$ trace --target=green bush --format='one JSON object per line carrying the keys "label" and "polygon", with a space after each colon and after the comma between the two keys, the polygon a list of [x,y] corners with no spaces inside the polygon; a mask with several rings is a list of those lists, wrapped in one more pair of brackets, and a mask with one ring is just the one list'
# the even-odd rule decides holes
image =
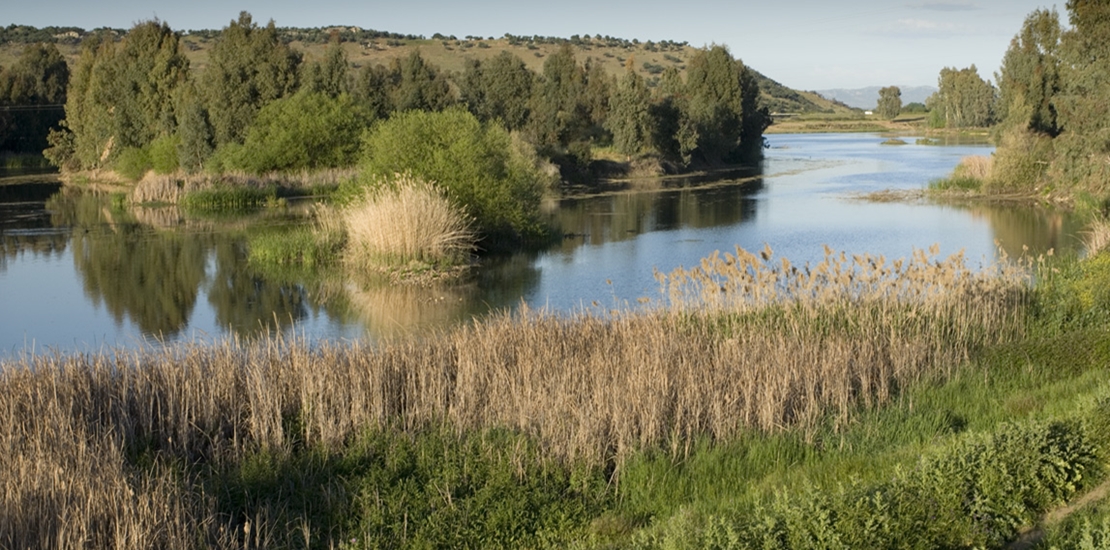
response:
{"label": "green bush", "polygon": [[1032,193],[1044,190],[1045,176],[1053,157],[1053,141],[1050,137],[1036,133],[1024,128],[1014,128],[1007,131],[1002,135],[1000,144],[993,156],[992,173],[984,190],[990,193]]}
{"label": "green bush", "polygon": [[364,138],[360,167],[362,175],[360,185],[376,186],[398,174],[406,173],[438,185],[475,220],[476,228],[482,239],[480,246],[488,250],[529,244],[544,236],[544,229],[538,218],[543,179],[527,149],[499,125],[482,123],[464,108],[453,108],[440,112],[411,111],[398,114],[374,127]]}
{"label": "green bush", "polygon": [[359,136],[369,123],[369,116],[346,95],[331,98],[323,94],[302,91],[292,96],[276,100],[263,107],[248,131],[242,147],[225,150],[218,163],[225,169],[240,169],[255,173],[350,166],[355,162],[359,148]]}
{"label": "green bush", "polygon": [[178,147],[180,143],[180,139],[175,135],[164,135],[154,140],[148,147],[152,168],[159,174],[169,174],[175,172],[179,167],[179,162]]}
{"label": "green bush", "polygon": [[647,548],[679,547],[702,548],[932,548],[999,547],[1014,539],[1020,527],[1029,524],[1050,507],[1066,501],[1092,479],[1091,472],[1098,472],[1100,458],[1093,440],[1080,421],[1042,423],[1006,424],[991,434],[967,437],[943,453],[922,459],[914,469],[898,473],[888,482],[867,485],[855,484],[830,492],[810,490],[776,496],[772,501],[745,511],[702,518],[681,514],[657,528],[640,533],[636,546]]}
{"label": "green bush", "polygon": [[130,147],[122,150],[118,155],[113,164],[115,171],[125,178],[134,181],[142,179],[146,172],[153,168],[153,163],[149,148],[136,148]]}

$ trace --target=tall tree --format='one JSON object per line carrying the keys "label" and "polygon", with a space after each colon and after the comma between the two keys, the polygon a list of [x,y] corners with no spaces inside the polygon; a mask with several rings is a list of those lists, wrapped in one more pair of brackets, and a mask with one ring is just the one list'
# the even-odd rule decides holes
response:
{"label": "tall tree", "polygon": [[583,93],[586,82],[585,73],[576,61],[572,47],[568,44],[563,44],[556,52],[548,56],[543,65],[542,78],[534,93],[530,129],[534,143],[540,148],[550,150],[564,148],[572,142],[582,138],[588,125],[589,119],[588,111],[582,100]]}
{"label": "tall tree", "polygon": [[702,162],[710,164],[738,162],[749,152],[758,151],[762,144],[762,133],[768,122],[768,115],[758,107],[759,90],[753,74],[742,62],[734,59],[725,47],[715,46],[698,52],[689,60],[685,90],[688,97],[684,117],[687,121],[679,131],[688,137],[678,140],[688,142],[693,138],[697,147],[691,152],[686,144],[684,156],[691,154]]}
{"label": "tall tree", "polygon": [[895,86],[889,86],[880,89],[877,111],[881,117],[888,119],[895,119],[901,111],[902,104],[900,87]]}
{"label": "tall tree", "polygon": [[302,57],[281,41],[272,20],[266,27],[259,27],[253,22],[250,14],[244,11],[221,32],[210,53],[209,64],[204,73],[202,89],[206,96],[217,145],[242,142],[250,125],[260,108],[273,100],[293,94],[298,87],[298,69]]}
{"label": "tall tree", "polygon": [[56,126],[64,116],[64,111],[60,106],[65,103],[69,74],[68,66],[54,44],[37,43],[26,46],[17,61],[10,67],[0,70],[0,106],[9,106],[0,110],[0,151],[31,152],[42,151],[47,145],[47,136],[52,126]]}
{"label": "tall tree", "polygon": [[1056,160],[1053,170],[1068,185],[1082,187],[1099,194],[1110,192],[1110,140],[1110,112],[1106,109],[1110,102],[1110,2],[1091,0],[1068,0],[1067,7],[1072,28],[1063,34],[1060,48],[1062,89],[1054,103],[1057,108],[1057,122],[1062,132],[1055,141]]}
{"label": "tall tree", "polygon": [[1053,135],[1058,134],[1055,99],[1061,88],[1059,50],[1062,30],[1056,10],[1037,9],[1027,17],[1020,32],[1013,39],[1003,59],[1000,71],[996,76],[999,88],[998,118],[1009,127],[1023,126],[1037,132]]}
{"label": "tall tree", "polygon": [[467,104],[468,109],[482,121],[499,120],[510,130],[518,130],[523,128],[527,122],[530,114],[530,101],[536,76],[520,58],[504,50],[498,55],[484,62],[474,59],[468,61],[459,84],[463,101]]}
{"label": "tall tree", "polygon": [[349,91],[349,66],[348,57],[344,49],[338,32],[333,31],[330,35],[329,42],[322,62],[314,62],[309,65],[303,88],[308,91],[322,93],[333,98]]}
{"label": "tall tree", "polygon": [[953,128],[976,127],[985,127],[993,124],[997,91],[989,81],[984,81],[979,75],[976,67],[972,65],[966,69],[943,68],[938,79],[938,91],[928,98],[933,125]]}
{"label": "tall tree", "polygon": [[616,149],[627,156],[632,156],[640,153],[651,145],[651,138],[654,131],[653,122],[650,110],[651,100],[651,93],[643,79],[636,71],[630,57],[624,76],[618,81],[615,93],[611,96],[607,126],[613,137],[613,144]]}
{"label": "tall tree", "polygon": [[446,77],[435,67],[427,63],[418,50],[413,50],[407,57],[394,59],[391,67],[397,86],[392,92],[392,101],[394,110],[399,111],[416,110],[437,111],[445,109],[455,103],[453,95]]}
{"label": "tall tree", "polygon": [[49,155],[57,163],[73,167],[94,168],[108,165],[124,148],[142,148],[158,137],[172,134],[176,128],[175,97],[178,88],[189,80],[188,60],[181,51],[180,37],[163,22],[151,21],[137,24],[117,45],[111,36],[89,39],[74,70],[66,102],[66,119],[63,125],[69,133],[51,134],[51,143],[55,146]]}

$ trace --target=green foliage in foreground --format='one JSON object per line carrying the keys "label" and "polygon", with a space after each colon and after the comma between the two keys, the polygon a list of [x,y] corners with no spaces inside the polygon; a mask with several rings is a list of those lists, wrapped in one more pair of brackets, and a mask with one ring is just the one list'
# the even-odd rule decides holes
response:
{"label": "green foliage in foreground", "polygon": [[607,489],[605,472],[567,468],[552,462],[528,438],[498,430],[480,434],[457,434],[448,428],[429,428],[413,436],[392,428],[366,434],[350,444],[340,455],[317,450],[307,450],[287,456],[261,452],[223,471],[212,472],[204,482],[226,514],[236,522],[252,520],[260,509],[266,511],[271,526],[291,525],[292,529],[264,534],[269,545],[287,547],[329,547],[338,542],[341,548],[480,548],[562,547],[581,534],[589,520],[611,504],[612,494]]}

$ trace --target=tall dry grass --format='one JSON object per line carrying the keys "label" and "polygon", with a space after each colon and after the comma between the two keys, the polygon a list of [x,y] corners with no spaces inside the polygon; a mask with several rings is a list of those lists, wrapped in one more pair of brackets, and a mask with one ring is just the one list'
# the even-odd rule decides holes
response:
{"label": "tall dry grass", "polygon": [[239,171],[235,171],[217,174],[187,174],[181,171],[173,174],[157,174],[152,171],[147,173],[128,194],[128,200],[136,204],[159,203],[178,204],[187,193],[212,189],[219,186],[264,189],[276,187],[284,187],[298,189],[309,189],[321,187],[333,187],[353,179],[358,174],[356,169],[323,169],[288,173],[272,173],[257,175]]}
{"label": "tall dry grass", "polygon": [[982,181],[988,181],[991,179],[993,170],[993,158],[986,156],[969,156],[961,159],[954,171],[954,176],[973,178]]}
{"label": "tall dry grass", "polygon": [[360,201],[343,209],[340,213],[347,236],[346,260],[358,266],[393,265],[416,261],[432,263],[454,263],[465,259],[475,247],[475,236],[470,227],[470,221],[436,185],[408,175],[399,175],[387,183],[367,191]]}
{"label": "tall dry grass", "polygon": [[1105,219],[1100,219],[1093,222],[1085,232],[1083,240],[1087,251],[1088,256],[1094,256],[1110,247],[1110,222]]}
{"label": "tall dry grass", "polygon": [[698,268],[661,275],[670,306],[606,317],[588,315],[556,316],[537,312],[503,315],[435,336],[368,346],[278,340],[87,354],[26,356],[0,366],[0,546],[58,548],[81,546],[141,547],[240,546],[276,527],[260,519],[249,533],[219,515],[204,494],[190,488],[190,479],[136,466],[131,453],[146,448],[161,464],[234,463],[259,450],[281,454],[293,452],[294,444],[339,449],[359,433],[375,426],[410,430],[445,422],[462,431],[504,426],[533,435],[551,457],[617,465],[635,449],[663,447],[681,457],[697,437],[727,439],[747,431],[814,427],[828,415],[846,422],[858,405],[877,405],[892,398],[898,388],[925,377],[943,377],[977,348],[1021,335],[1026,281],[1015,271],[969,271],[959,256],[940,261],[920,252],[904,262],[829,254],[821,265],[799,267],[738,251],[708,258]]}

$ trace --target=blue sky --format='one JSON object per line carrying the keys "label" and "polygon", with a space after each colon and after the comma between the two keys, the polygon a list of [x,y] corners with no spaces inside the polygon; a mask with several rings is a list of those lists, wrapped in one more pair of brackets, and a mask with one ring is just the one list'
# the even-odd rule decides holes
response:
{"label": "blue sky", "polygon": [[[693,45],[725,44],[750,66],[791,87],[803,89],[853,88],[876,85],[935,85],[940,68],[976,65],[984,78],[992,78],[1011,39],[1018,31],[1026,15],[1035,9],[1055,5],[1037,0],[946,0],[868,1],[763,0],[759,1],[691,0],[685,2],[568,0],[539,2],[499,0],[443,0],[244,1],[234,4],[224,0],[91,2],[87,0],[11,1],[0,12],[0,26],[15,23],[38,26],[129,27],[136,22],[157,17],[176,29],[221,28],[245,9],[261,24],[272,18],[280,26],[309,27],[341,25],[412,34],[478,35],[499,37],[505,34],[560,36],[599,34],[631,39],[687,41]],[[1058,7],[1064,20],[1063,1]]]}

